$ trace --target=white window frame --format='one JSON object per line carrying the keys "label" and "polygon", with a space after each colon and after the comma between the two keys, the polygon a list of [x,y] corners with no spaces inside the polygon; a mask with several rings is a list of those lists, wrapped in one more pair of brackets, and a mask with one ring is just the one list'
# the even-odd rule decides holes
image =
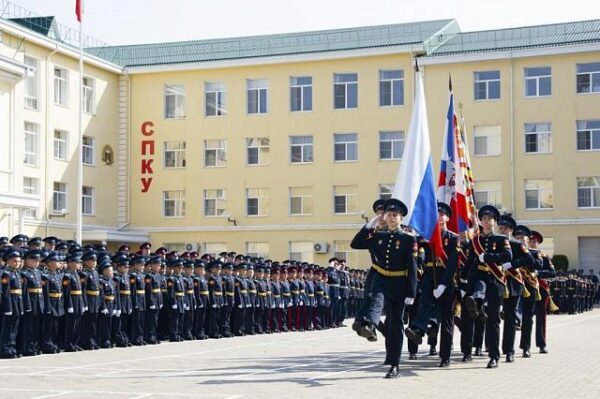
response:
{"label": "white window frame", "polygon": [[[309,164],[314,162],[314,137],[311,135],[295,135],[289,136],[290,150],[290,164]],[[293,147],[299,147],[301,155],[301,161],[293,161]],[[294,138],[302,138],[302,142],[310,138],[310,143],[293,143]],[[312,159],[304,161],[306,156],[307,158],[306,152],[308,147],[312,148],[311,149],[310,154]]]}
{"label": "white window frame", "polygon": [[[23,160],[24,165],[32,167],[37,167],[39,160],[39,141],[40,137],[39,132],[39,125],[31,122],[24,122],[24,162]],[[33,146],[33,149],[28,149],[28,137],[31,141],[31,145]]]}
{"label": "white window frame", "polygon": [[[186,115],[186,89],[185,85],[181,84],[165,84],[164,87],[163,97],[164,109],[164,119],[169,120],[185,119]],[[172,111],[169,107],[169,97],[174,97],[172,108]]]}
{"label": "white window frame", "polygon": [[[268,79],[247,79],[247,91],[246,89],[247,98],[246,107],[247,115],[261,115],[269,113],[269,92],[269,83]],[[256,112],[251,112],[251,91],[252,93],[256,92]],[[264,94],[264,104],[261,98],[262,94]]]}
{"label": "white window frame", "polygon": [[[552,124],[549,122],[544,122],[540,123],[524,123],[524,150],[525,154],[548,154],[553,152],[552,128]],[[529,136],[536,136],[536,145],[539,151],[528,151],[527,147],[528,141],[527,141]],[[544,142],[548,142],[548,148],[545,150],[540,150]],[[538,127],[548,127],[545,130],[537,131]],[[532,131],[533,127],[535,129]]]}
{"label": "white window frame", "polygon": [[224,252],[228,252],[227,244],[223,242],[205,242],[203,248],[204,246],[204,253],[208,254],[215,258],[218,258],[220,253]]}
{"label": "white window frame", "polygon": [[[246,217],[261,217],[269,215],[269,188],[246,188]],[[249,209],[250,209],[249,202],[251,200],[257,200],[257,214],[250,214]]]}
{"label": "white window frame", "polygon": [[[163,218],[171,219],[174,218],[184,218],[186,214],[185,205],[185,190],[164,190],[162,198],[162,212]],[[167,215],[167,201],[173,202],[173,215]],[[172,195],[174,197],[169,197]]]}
{"label": "white window frame", "polygon": [[[290,76],[290,112],[311,112],[313,108],[313,89],[312,76]],[[298,89],[300,97],[300,109],[294,109],[295,89]],[[310,97],[310,108],[306,107],[305,101],[306,97]],[[306,83],[297,83],[301,79],[310,79],[310,84]]]}
{"label": "white window frame", "polygon": [[[270,164],[270,137],[250,137],[246,139],[246,166],[262,166]],[[257,154],[257,163],[250,163],[250,150],[256,150]]]}
{"label": "white window frame", "polygon": [[[502,96],[501,91],[501,70],[488,70],[484,71],[474,71],[474,101],[488,101],[501,100]],[[490,84],[498,81],[498,98],[490,98]],[[485,98],[477,98],[478,91],[477,89],[478,83],[485,83],[486,92],[485,94]],[[483,79],[479,78],[479,74],[486,73],[490,73],[493,72],[498,72],[498,78],[494,79]]]}
{"label": "white window frame", "polygon": [[[596,62],[584,63],[578,63],[576,66],[576,94],[589,94],[600,93],[600,61]],[[579,91],[579,76],[589,75],[589,91]],[[580,68],[588,65],[592,65],[597,63],[598,69],[593,71],[587,72],[579,72]],[[594,86],[594,82],[598,82],[598,85]]]}
{"label": "white window frame", "polygon": [[[358,150],[358,133],[334,133],[333,138],[333,159],[334,163],[357,162],[359,157]],[[344,151],[344,159],[336,159],[337,153],[338,153],[337,149],[343,147]],[[356,158],[349,158],[349,149],[354,145]],[[349,139],[346,141],[340,141],[346,137]],[[351,136],[354,136],[354,139],[352,140]]]}
{"label": "white window frame", "polygon": [[[600,176],[587,176],[583,177],[577,177],[577,209],[600,209]],[[582,190],[589,191],[590,206],[584,206],[580,205],[580,196]],[[584,179],[588,180],[591,179],[596,181],[592,185],[588,185],[582,186],[580,181]]]}
{"label": "white window frame", "polygon": [[314,242],[310,241],[289,241],[289,259],[294,260],[311,263],[313,263]]}
{"label": "white window frame", "polygon": [[270,242],[246,242],[246,250],[245,252],[247,256],[259,258],[259,257],[268,258],[270,251]]}
{"label": "white window frame", "polygon": [[[204,168],[212,168],[227,167],[227,139],[214,139],[212,140],[204,140]],[[210,152],[214,152],[215,165],[209,165],[208,162],[209,159],[208,154]]]}
{"label": "white window frame", "polygon": [[[174,141],[167,141],[163,142],[163,150],[164,148],[163,157],[163,165],[164,169],[184,169],[186,166],[186,142],[182,140],[178,140]],[[167,161],[173,160],[174,165],[167,165]],[[168,157],[168,153],[173,153],[172,157]]]}
{"label": "white window frame", "polygon": [[83,112],[90,114],[95,114],[96,107],[95,100],[95,88],[96,84],[95,79],[85,75],[82,79],[82,91],[83,89],[82,98],[82,108]]}
{"label": "white window frame", "polygon": [[[53,182],[53,188],[52,207],[51,211],[55,214],[57,213],[62,214],[63,210],[68,210],[67,193],[67,187],[66,183],[60,182]],[[57,205],[60,204],[59,197],[62,197],[62,201],[64,204],[63,208]]]}
{"label": "white window frame", "polygon": [[[550,97],[552,94],[552,74],[551,67],[529,67],[524,69],[524,97],[529,98]],[[550,79],[550,94],[540,94],[540,79]],[[528,72],[535,69],[541,69],[543,68],[547,68],[550,70],[549,74],[543,75],[527,76]],[[527,94],[528,86],[528,82],[534,81],[536,89],[535,90],[535,94]]]}
{"label": "white window frame", "polygon": [[29,195],[39,195],[39,179],[34,177],[24,176],[23,179],[23,193]]}
{"label": "white window frame", "polygon": [[[354,215],[358,213],[358,205],[357,201],[358,197],[358,186],[354,185],[333,185],[333,210],[335,215]],[[344,197],[344,212],[338,212],[336,208],[336,199]],[[356,210],[349,210],[352,204],[353,202]]]}
{"label": "white window frame", "polygon": [[333,246],[334,254],[333,256],[339,259],[344,259],[348,267],[357,265],[359,253],[357,250],[353,250],[350,245],[351,241],[334,241]]}
{"label": "white window frame", "polygon": [[501,181],[476,181],[474,189],[474,197],[476,201],[478,195],[482,194],[486,194],[486,201],[480,202],[475,204],[478,208],[484,205],[489,204],[493,205],[499,209],[502,208],[502,186]]}
{"label": "white window frame", "polygon": [[[600,139],[600,119],[593,120],[576,120],[576,148],[578,152],[583,152],[600,151],[600,143],[598,143],[598,147],[594,148],[595,141],[594,138],[594,133],[597,133],[597,135]],[[579,140],[579,135],[585,132],[589,132],[590,137],[589,142],[590,140],[590,149],[581,149],[577,148]],[[585,123],[589,123],[592,122],[598,123],[598,128],[579,128],[580,124]]]}
{"label": "white window frame", "polygon": [[393,194],[395,184],[393,183],[387,184],[383,183],[385,184],[379,184],[379,187],[378,198],[386,200],[391,198]]}
{"label": "white window frame", "polygon": [[[227,194],[225,189],[204,189],[203,194],[204,216],[207,217],[227,217]],[[209,214],[208,211],[209,207],[207,205],[208,201],[214,201],[214,214]]]}
{"label": "white window frame", "polygon": [[[501,126],[475,126],[473,130],[473,156],[482,157],[501,156],[502,152],[502,137]],[[478,138],[483,138],[484,136],[486,139],[486,153],[476,153],[477,149],[477,144],[476,142]],[[493,149],[494,144],[497,144],[497,153],[490,150]]]}
{"label": "white window frame", "polygon": [[[87,216],[95,216],[95,188],[91,186],[82,186],[82,215]],[[86,200],[87,202],[90,209],[86,210]],[[86,194],[86,190],[92,190],[87,193]]]}
{"label": "white window frame", "polygon": [[[95,156],[95,138],[90,136],[83,136],[81,146],[82,144],[82,161],[83,165],[90,166],[95,166],[96,157]],[[91,158],[91,163],[87,162],[86,163],[87,158],[86,153],[88,153]],[[85,139],[87,139],[91,140],[91,145],[89,145],[85,143]]]}
{"label": "white window frame", "polygon": [[[527,179],[524,181],[525,203],[525,210],[550,210],[554,209],[553,186],[553,179]],[[528,192],[537,192],[537,207],[528,207],[527,202],[527,196]],[[549,191],[552,202],[551,207],[546,207],[542,206],[542,199],[544,192],[546,195]],[[540,188],[540,182],[550,182],[551,188]]]}
{"label": "white window frame", "polygon": [[[406,142],[406,135],[404,131],[379,131],[379,161],[390,161],[401,160],[403,156],[404,151]],[[390,147],[390,157],[382,157],[382,145],[389,143]],[[400,137],[396,139],[383,138],[384,135],[398,134]],[[400,147],[400,153],[401,153],[399,157],[395,157],[394,153],[398,146]]]}
{"label": "white window frame", "polygon": [[[210,118],[215,117],[224,117],[227,113],[227,87],[226,83],[222,82],[205,82],[205,116]],[[214,95],[214,114],[209,114],[209,95]]]}
{"label": "white window frame", "polygon": [[[387,69],[385,70],[379,70],[379,107],[396,107],[404,105],[404,69]],[[390,104],[383,104],[382,91],[384,84],[389,85],[390,97]],[[394,103],[394,96],[397,90],[401,90],[401,102],[397,104]],[[386,78],[385,75],[387,73],[392,73],[394,72],[400,72],[401,77],[397,78]],[[395,85],[397,83],[400,87],[396,90]]]}
{"label": "white window frame", "polygon": [[[53,150],[54,160],[67,161],[68,153],[68,132],[60,129],[54,129]],[[64,134],[64,138],[56,138],[57,132],[60,136]]]}
{"label": "white window frame", "polygon": [[[353,109],[358,108],[358,73],[354,72],[349,72],[347,73],[334,73],[333,82],[333,104],[334,110]],[[344,107],[336,107],[336,88],[344,86]],[[356,86],[356,104],[353,106],[349,105],[349,88],[350,84]],[[342,80],[344,76],[352,77],[349,75],[355,75],[355,79],[346,81],[338,81],[338,79]]]}
{"label": "white window frame", "polygon": [[27,72],[24,84],[24,107],[31,110],[39,110],[40,106],[39,102],[40,98],[40,90],[39,67],[39,60],[26,54],[24,57],[24,62],[27,66]]}
{"label": "white window frame", "polygon": [[[313,192],[313,188],[309,186],[296,186],[294,187],[289,187],[289,212],[290,216],[310,216],[314,213]],[[295,199],[299,199],[300,203],[300,213],[294,213],[293,210],[292,201]],[[305,208],[310,208],[313,212],[305,212]],[[294,190],[300,191],[300,193],[295,193]]]}
{"label": "white window frame", "polygon": [[[68,107],[69,103],[69,74],[67,69],[56,66],[54,68],[54,104],[59,106]],[[56,75],[59,71],[60,76]]]}

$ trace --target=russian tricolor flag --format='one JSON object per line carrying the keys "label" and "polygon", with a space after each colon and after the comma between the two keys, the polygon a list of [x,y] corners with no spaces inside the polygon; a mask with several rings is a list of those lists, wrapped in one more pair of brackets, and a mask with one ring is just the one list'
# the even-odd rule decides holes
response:
{"label": "russian tricolor flag", "polygon": [[437,256],[442,256],[443,250],[438,221],[437,201],[432,166],[430,141],[422,74],[417,68],[415,76],[416,92],[408,135],[402,159],[394,188],[393,197],[402,201],[408,208],[408,213],[405,218],[405,223],[431,242]]}

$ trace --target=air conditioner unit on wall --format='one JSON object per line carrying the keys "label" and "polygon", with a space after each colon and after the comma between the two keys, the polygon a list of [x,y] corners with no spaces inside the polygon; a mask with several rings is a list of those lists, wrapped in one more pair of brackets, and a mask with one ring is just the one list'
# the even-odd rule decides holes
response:
{"label": "air conditioner unit on wall", "polygon": [[198,251],[199,253],[200,248],[200,244],[198,243],[186,243],[184,246],[185,251],[190,252],[194,251]]}
{"label": "air conditioner unit on wall", "polygon": [[328,253],[329,249],[329,243],[327,242],[315,242],[313,246],[314,252],[317,253]]}

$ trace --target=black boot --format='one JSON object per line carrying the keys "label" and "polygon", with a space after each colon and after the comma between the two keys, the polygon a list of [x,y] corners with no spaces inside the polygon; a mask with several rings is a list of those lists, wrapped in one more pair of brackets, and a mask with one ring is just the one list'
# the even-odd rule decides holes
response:
{"label": "black boot", "polygon": [[391,366],[386,375],[385,374],[385,378],[389,379],[393,378],[397,378],[399,375],[399,370],[398,366]]}
{"label": "black boot", "polygon": [[487,368],[497,368],[498,366],[498,361],[495,359],[490,359],[490,360],[487,365]]}

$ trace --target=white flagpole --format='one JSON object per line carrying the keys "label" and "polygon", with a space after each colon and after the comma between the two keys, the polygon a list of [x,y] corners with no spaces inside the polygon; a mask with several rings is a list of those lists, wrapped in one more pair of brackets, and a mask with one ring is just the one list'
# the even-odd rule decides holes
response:
{"label": "white flagpole", "polygon": [[[82,118],[83,108],[83,32],[83,9],[80,10],[81,15],[79,23],[79,93],[78,116],[78,133],[77,164],[77,193],[76,200],[77,204],[76,227],[76,242],[82,244],[82,187],[83,181],[82,148],[83,124]],[[83,4],[81,4],[81,8],[83,8]]]}

